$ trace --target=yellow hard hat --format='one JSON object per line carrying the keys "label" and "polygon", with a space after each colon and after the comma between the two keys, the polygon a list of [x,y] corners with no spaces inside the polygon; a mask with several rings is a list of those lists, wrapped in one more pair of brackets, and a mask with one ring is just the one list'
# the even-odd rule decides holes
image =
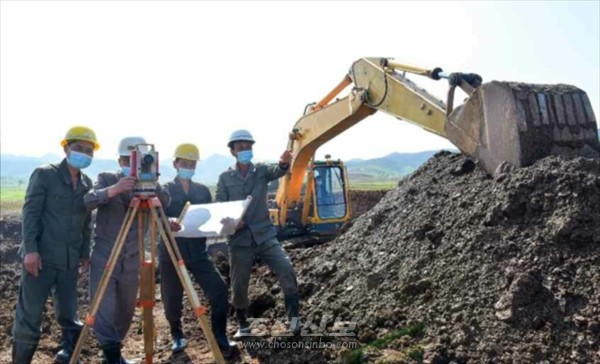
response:
{"label": "yellow hard hat", "polygon": [[66,146],[70,141],[74,140],[78,140],[90,142],[94,144],[94,150],[99,150],[100,146],[98,142],[94,131],[88,127],[80,126],[74,126],[68,130],[64,138],[61,142],[61,146]]}
{"label": "yellow hard hat", "polygon": [[199,161],[200,159],[200,155],[198,147],[196,145],[188,143],[184,143],[186,144],[180,144],[176,149],[174,155],[175,158],[179,158]]}

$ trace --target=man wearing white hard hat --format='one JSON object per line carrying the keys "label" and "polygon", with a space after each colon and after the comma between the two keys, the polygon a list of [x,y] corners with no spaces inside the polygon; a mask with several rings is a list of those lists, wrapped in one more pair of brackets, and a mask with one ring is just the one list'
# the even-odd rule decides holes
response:
{"label": "man wearing white hard hat", "polygon": [[[126,137],[120,141],[118,162],[120,167],[120,171],[100,173],[94,187],[84,198],[85,204],[89,210],[98,209],[94,234],[94,244],[91,255],[90,278],[90,298],[94,297],[128,209],[137,179],[130,174],[130,154],[136,145],[146,143],[142,137]],[[93,328],[95,335],[100,343],[104,356],[104,364],[123,364],[132,363],[121,356],[121,347],[132,321],[136,305],[139,280],[139,254],[145,252],[139,252],[137,219],[134,219],[98,310]],[[164,190],[157,183],[157,195],[164,206],[168,206],[170,200],[168,191]]]}
{"label": "man wearing white hard hat", "polygon": [[285,308],[290,324],[289,330],[296,335],[302,328],[299,315],[299,300],[296,276],[291,260],[277,239],[277,232],[271,221],[267,204],[267,186],[269,182],[286,175],[293,155],[288,150],[284,151],[276,165],[268,165],[261,163],[252,163],[253,155],[252,148],[255,140],[247,130],[236,130],[231,135],[227,144],[231,153],[236,159],[236,164],[220,175],[217,186],[216,200],[220,202],[242,200],[251,194],[252,200],[235,234],[228,238],[232,293],[232,304],[236,311],[236,315],[239,325],[239,330],[233,337],[237,339],[250,334],[251,330],[246,311],[249,306],[248,289],[254,258],[259,257],[276,276],[283,292]]}

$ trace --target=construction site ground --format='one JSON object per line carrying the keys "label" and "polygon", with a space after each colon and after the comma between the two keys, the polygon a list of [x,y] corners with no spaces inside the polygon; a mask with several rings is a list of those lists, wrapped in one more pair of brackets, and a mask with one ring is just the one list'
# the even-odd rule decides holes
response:
{"label": "construction site ground", "polygon": [[[274,336],[257,336],[247,340],[257,345],[239,345],[241,356],[231,361],[239,363],[321,363],[334,362],[357,363],[600,363],[600,165],[599,159],[548,157],[529,167],[508,172],[492,178],[462,155],[441,152],[387,193],[379,191],[353,192],[351,197],[356,218],[344,227],[338,238],[325,244],[288,250],[298,276],[305,333],[313,335],[293,338],[277,336],[277,323],[284,317],[283,296],[274,276],[258,261],[251,280],[249,317],[260,318],[260,325],[253,325],[255,334],[276,331]],[[17,252],[21,228],[20,215],[4,215],[1,220],[0,269],[0,363],[10,362],[11,330],[17,297],[20,268]],[[171,355],[169,332],[157,289],[155,363],[211,363],[212,356],[188,304],[183,321],[190,345],[184,354]],[[34,363],[50,363],[58,349],[60,333],[49,301],[42,328],[42,338]],[[143,353],[140,314],[135,319],[123,351],[127,358],[142,359]],[[91,334],[81,355],[84,363],[100,363],[99,347]],[[87,275],[82,275],[79,287],[80,317],[84,316],[88,305]],[[228,279],[228,263],[222,255],[214,257],[223,275]],[[352,336],[331,336],[338,331],[336,324],[348,328]],[[315,342],[334,343],[321,348],[298,348]],[[235,320],[230,316],[230,336],[235,332]],[[289,344],[274,350],[265,344]]]}

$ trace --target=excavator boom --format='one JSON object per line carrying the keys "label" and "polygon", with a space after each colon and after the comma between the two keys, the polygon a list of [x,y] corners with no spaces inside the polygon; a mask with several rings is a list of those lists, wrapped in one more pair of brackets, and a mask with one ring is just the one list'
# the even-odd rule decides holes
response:
{"label": "excavator boom", "polygon": [[[369,98],[377,109],[412,123],[446,138],[463,152],[479,162],[490,174],[496,174],[498,167],[507,163],[515,167],[527,166],[539,159],[549,155],[570,155],[597,156],[600,150],[597,131],[597,123],[587,94],[576,87],[567,85],[540,85],[494,81],[481,85],[481,78],[473,74],[466,75],[470,82],[461,82],[461,74],[447,75],[439,68],[429,71],[416,68],[411,69],[383,58],[369,58],[356,61],[350,71],[355,87],[368,89]],[[397,68],[433,78],[449,78],[451,89],[447,106],[396,72]],[[462,106],[452,109],[454,88],[457,84],[470,96]],[[438,106],[447,115],[442,122],[432,116]],[[417,97],[427,100],[419,106],[426,114],[414,109],[420,102]],[[397,91],[410,89],[414,96]]]}
{"label": "excavator boom", "polygon": [[[463,152],[475,160],[491,174],[501,173],[507,166],[522,167],[548,155],[599,156],[600,150],[596,120],[588,97],[585,92],[573,86],[563,85],[537,85],[495,81],[483,84],[480,76],[474,74],[456,73],[448,74],[439,68],[430,70],[398,63],[386,58],[363,58],[353,63],[348,74],[323,100],[311,106],[296,123],[289,137],[289,148],[293,153],[291,172],[283,178],[278,189],[276,200],[280,211],[279,222],[285,222],[288,210],[302,203],[302,187],[307,169],[317,149],[323,144],[377,111],[382,111],[399,119],[412,123],[449,140]],[[438,80],[447,78],[450,86],[445,104],[406,78],[406,73],[412,73]],[[469,97],[463,104],[454,108],[454,94],[457,87],[461,88]],[[342,98],[332,101],[339,93],[349,85],[353,86],[350,94]]]}

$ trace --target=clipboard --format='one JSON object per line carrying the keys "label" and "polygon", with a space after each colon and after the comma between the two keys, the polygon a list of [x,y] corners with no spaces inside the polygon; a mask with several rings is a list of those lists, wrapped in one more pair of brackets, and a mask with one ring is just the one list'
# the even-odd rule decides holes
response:
{"label": "clipboard", "polygon": [[184,207],[177,221],[182,226],[182,230],[175,233],[175,237],[185,237],[189,238],[206,237],[222,237],[235,234],[238,224],[243,218],[252,200],[250,195],[244,200],[193,205],[188,203]]}

